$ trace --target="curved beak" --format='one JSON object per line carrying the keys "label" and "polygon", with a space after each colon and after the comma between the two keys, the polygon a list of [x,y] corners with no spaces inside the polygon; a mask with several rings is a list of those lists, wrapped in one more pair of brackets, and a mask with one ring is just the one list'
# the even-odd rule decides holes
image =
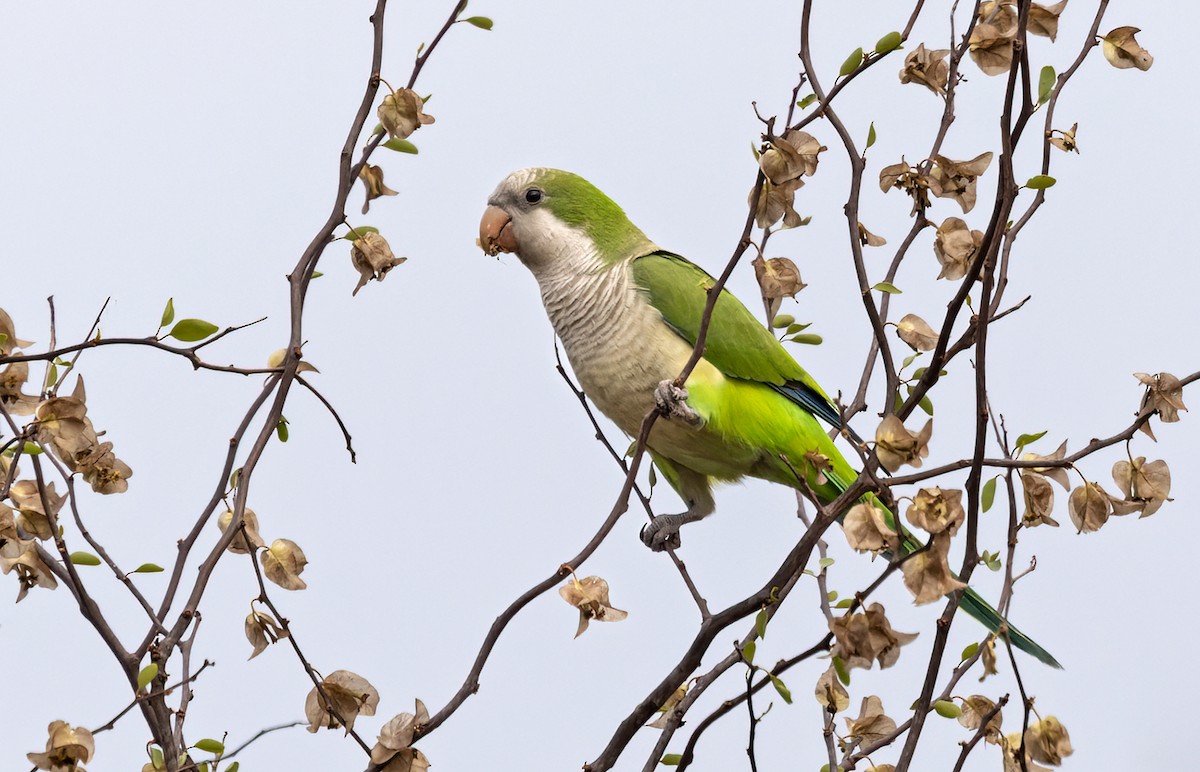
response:
{"label": "curved beak", "polygon": [[488,206],[481,219],[479,245],[489,255],[494,256],[500,252],[512,253],[518,251],[518,244],[513,233],[511,218],[505,211],[495,206]]}

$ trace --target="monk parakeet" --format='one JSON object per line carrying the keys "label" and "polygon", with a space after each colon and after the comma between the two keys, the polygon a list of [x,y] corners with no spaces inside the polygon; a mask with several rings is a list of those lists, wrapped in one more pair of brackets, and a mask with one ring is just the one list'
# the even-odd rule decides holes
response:
{"label": "monk parakeet", "polygon": [[[655,550],[677,545],[679,527],[714,512],[713,483],[751,476],[804,490],[795,475],[803,474],[809,490],[822,502],[831,502],[858,477],[820,423],[841,428],[840,415],[828,396],[767,329],[730,292],[723,292],[714,308],[703,357],[680,390],[671,384],[692,354],[712,277],[683,257],[661,249],[627,218],[620,206],[579,175],[548,168],[530,168],[510,173],[491,195],[480,225],[480,245],[487,253],[514,252],[536,278],[548,316],[585,393],[626,435],[637,436],[646,413],[657,406],[667,415],[655,423],[646,445],[654,463],[688,507],[684,513],[656,516],[642,531],[642,539]],[[995,632],[1005,620],[968,587],[960,601],[963,608]],[[1009,625],[1008,633],[1014,645],[1057,667],[1053,656]],[[887,512],[888,523],[902,535],[905,555],[921,545]],[[829,466],[818,471],[809,460],[812,453],[827,457]]]}

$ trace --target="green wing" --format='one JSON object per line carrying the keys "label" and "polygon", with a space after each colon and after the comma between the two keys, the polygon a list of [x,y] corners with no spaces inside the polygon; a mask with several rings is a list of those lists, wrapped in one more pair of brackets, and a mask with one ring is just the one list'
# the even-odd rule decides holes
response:
{"label": "green wing", "polygon": [[[704,357],[728,377],[761,382],[832,425],[841,427],[839,415],[824,391],[795,361],[767,329],[730,293],[724,291],[715,306],[706,342]],[[631,269],[635,283],[672,329],[694,346],[707,297],[707,289],[716,283],[709,274],[680,256],[659,251],[633,259]],[[1062,667],[1046,650],[1014,627],[972,589],[967,588],[961,599],[961,608],[994,632],[1007,628],[1007,636],[1014,646],[1055,667]],[[893,524],[905,538],[901,551],[906,554],[918,549],[919,545],[889,511]],[[836,473],[826,473],[834,487],[844,491],[852,480]]]}
{"label": "green wing", "polygon": [[[774,336],[730,293],[723,290],[716,304],[706,339],[704,357],[727,376],[764,383],[828,423],[840,428],[840,417],[828,396],[815,381],[788,353]],[[633,259],[631,269],[635,283],[672,329],[690,344],[695,345],[709,289],[716,282],[707,272],[679,255],[658,251]]]}

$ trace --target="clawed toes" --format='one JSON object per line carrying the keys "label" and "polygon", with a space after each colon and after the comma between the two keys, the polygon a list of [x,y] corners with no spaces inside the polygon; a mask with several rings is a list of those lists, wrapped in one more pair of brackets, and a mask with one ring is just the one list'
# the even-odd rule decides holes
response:
{"label": "clawed toes", "polygon": [[658,517],[641,528],[640,537],[644,544],[657,553],[668,549],[678,549],[681,545],[679,530],[668,525],[658,523]]}
{"label": "clawed toes", "polygon": [[686,388],[676,386],[672,380],[664,380],[657,385],[654,394],[655,402],[660,412],[666,417],[680,420],[693,427],[700,427],[703,423],[703,418],[687,404],[688,392]]}
{"label": "clawed toes", "polygon": [[678,410],[678,405],[687,399],[688,394],[686,389],[675,386],[673,382],[668,379],[659,383],[655,390],[654,395],[656,404],[663,413],[670,415]]}

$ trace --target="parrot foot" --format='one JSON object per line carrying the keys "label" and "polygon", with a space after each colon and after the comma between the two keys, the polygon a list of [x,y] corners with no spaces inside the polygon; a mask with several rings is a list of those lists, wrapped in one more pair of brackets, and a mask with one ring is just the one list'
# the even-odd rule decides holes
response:
{"label": "parrot foot", "polygon": [[686,512],[681,514],[671,515],[660,515],[655,517],[643,527],[640,533],[640,537],[644,544],[656,552],[679,548],[681,544],[679,529],[686,524],[697,520],[701,517]]}
{"label": "parrot foot", "polygon": [[656,388],[654,394],[655,402],[662,415],[669,419],[678,419],[687,425],[697,429],[704,424],[704,419],[687,404],[688,392],[686,388],[678,387],[674,385],[673,381],[668,379],[660,382]]}

